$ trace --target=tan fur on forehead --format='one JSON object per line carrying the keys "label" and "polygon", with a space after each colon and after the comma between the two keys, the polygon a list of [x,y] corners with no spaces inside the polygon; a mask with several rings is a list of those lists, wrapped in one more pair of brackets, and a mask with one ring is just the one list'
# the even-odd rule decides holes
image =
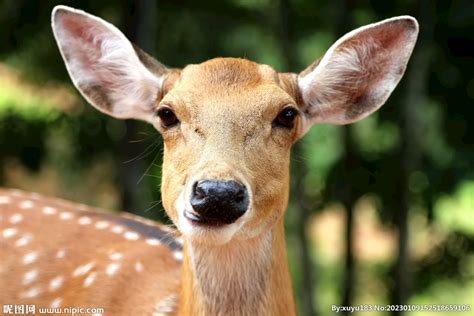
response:
{"label": "tan fur on forehead", "polygon": [[[297,95],[289,81],[295,82],[295,78],[280,76],[271,66],[258,64],[248,60],[237,58],[215,58],[196,65],[189,65],[181,71],[168,76],[165,80],[166,95],[162,101],[163,104],[171,104],[180,117],[185,121],[192,118],[198,124],[214,121],[219,117],[227,118],[221,122],[227,122],[227,126],[238,123],[243,127],[249,127],[256,124],[262,124],[262,118],[271,122],[284,105],[297,103]],[[208,127],[214,129],[215,123]]]}
{"label": "tan fur on forehead", "polygon": [[183,70],[183,76],[190,80],[195,80],[207,85],[211,88],[220,88],[225,87],[226,89],[233,88],[241,89],[246,88],[251,88],[264,82],[277,81],[277,74],[270,66],[262,65],[256,63],[245,59],[237,58],[215,58],[196,65],[190,65]]}

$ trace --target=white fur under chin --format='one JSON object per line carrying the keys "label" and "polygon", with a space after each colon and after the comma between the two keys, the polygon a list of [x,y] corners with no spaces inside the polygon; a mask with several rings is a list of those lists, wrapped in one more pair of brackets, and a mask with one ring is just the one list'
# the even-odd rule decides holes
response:
{"label": "white fur under chin", "polygon": [[232,241],[222,246],[205,247],[190,245],[186,248],[194,274],[195,280],[198,285],[195,289],[204,300],[205,315],[258,315],[264,312],[266,304],[266,289],[270,281],[270,268],[272,257],[272,233],[269,231],[263,235],[258,237],[251,241]]}
{"label": "white fur under chin", "polygon": [[247,239],[235,238],[237,233],[242,230],[245,222],[244,216],[234,223],[220,228],[205,228],[192,224],[184,215],[184,209],[192,207],[186,202],[184,190],[176,200],[176,208],[178,215],[178,221],[177,226],[186,242],[185,251],[191,265],[196,284],[195,291],[199,291],[196,295],[204,300],[200,302],[205,309],[203,315],[258,315],[264,310],[266,302],[266,287],[269,281],[269,274],[272,257],[272,231],[268,230],[259,236]]}

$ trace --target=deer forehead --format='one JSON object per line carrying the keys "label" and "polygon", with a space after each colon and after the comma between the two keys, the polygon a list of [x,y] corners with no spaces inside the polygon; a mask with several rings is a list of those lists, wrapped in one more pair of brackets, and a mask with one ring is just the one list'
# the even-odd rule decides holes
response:
{"label": "deer forehead", "polygon": [[258,64],[249,60],[237,58],[214,58],[199,64],[189,65],[183,69],[183,78],[186,78],[216,87],[222,87],[239,89],[244,88],[250,88],[263,82],[278,81],[278,75],[270,66]]}
{"label": "deer forehead", "polygon": [[192,121],[198,119],[210,118],[217,124],[216,117],[225,116],[227,123],[235,123],[235,120],[246,121],[246,127],[262,118],[271,120],[284,105],[294,103],[293,99],[282,87],[278,73],[269,66],[258,64],[248,60],[233,58],[216,58],[196,65],[189,65],[182,70],[178,78],[170,78],[173,80],[172,87],[163,99],[162,103],[172,103],[185,121]]}

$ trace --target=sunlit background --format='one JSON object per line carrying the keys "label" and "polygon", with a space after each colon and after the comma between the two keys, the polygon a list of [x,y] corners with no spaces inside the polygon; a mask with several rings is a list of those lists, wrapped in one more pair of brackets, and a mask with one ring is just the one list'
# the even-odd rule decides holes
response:
{"label": "sunlit background", "polygon": [[[474,2],[470,0],[454,1],[401,0],[395,1],[234,0],[230,1],[67,1],[61,2],[102,17],[116,25],[134,42],[169,66],[180,67],[218,56],[243,57],[274,66],[279,71],[300,71],[322,55],[337,38],[356,27],[397,15],[410,14],[420,21],[420,37],[405,77],[381,111],[350,127],[315,126],[306,138],[295,146],[292,161],[292,198],[287,215],[287,239],[299,315],[331,315],[331,305],[386,304],[470,304],[474,309],[474,134],[474,68],[473,64]],[[50,12],[57,1],[37,1],[2,0],[0,6],[0,185],[39,192],[116,210],[124,209],[147,217],[166,221],[160,201],[161,140],[157,132],[145,124],[108,118],[89,106],[72,87],[50,30]],[[406,315],[432,315],[432,312],[407,312]],[[453,311],[449,316],[473,314]],[[374,313],[355,313],[359,315],[378,315]]]}

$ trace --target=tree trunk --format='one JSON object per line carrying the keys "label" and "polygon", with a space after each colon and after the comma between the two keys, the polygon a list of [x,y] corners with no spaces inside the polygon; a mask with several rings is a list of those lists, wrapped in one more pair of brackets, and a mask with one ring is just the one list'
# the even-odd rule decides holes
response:
{"label": "tree trunk", "polygon": [[[308,171],[305,160],[298,160],[292,167],[292,198],[296,202],[298,214],[295,218],[296,237],[301,266],[302,276],[301,280],[302,288],[300,292],[302,305],[300,308],[300,315],[314,316],[319,315],[319,311],[316,310],[314,302],[315,298],[313,265],[309,251],[310,243],[308,239],[306,226],[311,212],[309,208],[310,203],[310,199],[305,192],[304,182],[304,178]],[[280,0],[278,10],[278,17],[279,39],[285,62],[286,69],[297,69],[297,63],[296,52],[292,43],[295,42],[291,26],[291,7],[288,0]],[[293,157],[304,157],[302,141],[294,145],[293,152]]]}
{"label": "tree trunk", "polygon": [[[356,197],[351,187],[350,181],[344,181],[344,185],[342,189],[341,200],[344,206],[346,212],[345,233],[345,252],[344,273],[342,289],[342,300],[341,305],[346,306],[353,306],[353,293],[355,277],[355,261],[353,251],[354,237],[353,233],[354,221],[353,207],[356,199]],[[343,166],[343,179],[351,179],[351,171],[358,165],[358,160],[353,151],[350,128],[345,125],[343,133],[343,137],[345,152]],[[346,311],[344,314],[348,314]]]}
{"label": "tree trunk", "polygon": [[[301,310],[301,315],[306,315],[310,316],[319,315],[319,311],[315,306],[315,291],[314,286],[315,274],[313,270],[313,265],[309,251],[310,247],[310,242],[307,235],[307,225],[311,211],[309,207],[311,203],[310,199],[305,192],[304,176],[309,172],[304,160],[298,160],[293,166],[293,178],[291,191],[298,213],[296,217],[296,236],[301,266],[302,276],[301,281],[302,285],[301,298],[302,303]],[[303,157],[303,142],[298,142],[293,149],[293,155],[296,157]]]}
{"label": "tree trunk", "polygon": [[[118,166],[119,174],[119,180],[121,184],[122,192],[122,198],[121,205],[122,209],[134,213],[139,213],[147,209],[146,198],[143,197],[137,187],[137,183],[141,177],[146,168],[144,160],[135,158],[140,156],[145,150],[145,146],[143,142],[136,142],[137,139],[144,138],[138,134],[139,122],[132,120],[125,120],[126,132],[118,145],[117,151],[118,163],[123,165]],[[155,23],[154,18],[156,15],[156,2],[143,0],[135,1],[126,0],[122,4],[122,17],[124,32],[128,39],[142,48],[147,51],[153,51],[153,46],[155,35],[153,24]],[[134,160],[124,165],[122,164],[132,159]]]}
{"label": "tree trunk", "polygon": [[[401,174],[398,184],[400,197],[400,207],[396,215],[395,219],[398,230],[398,255],[393,269],[394,275],[394,286],[392,290],[391,304],[406,304],[410,296],[413,274],[411,269],[409,251],[409,232],[408,227],[409,211],[412,200],[412,195],[409,189],[409,178],[411,173],[416,170],[419,164],[421,154],[420,149],[420,141],[418,137],[418,127],[420,126],[417,107],[423,106],[426,93],[425,88],[426,79],[428,75],[430,59],[430,48],[427,44],[431,36],[432,30],[431,24],[427,20],[429,16],[434,16],[434,12],[427,12],[433,9],[432,5],[426,1],[420,1],[420,23],[423,27],[423,33],[420,34],[420,38],[411,60],[404,84],[405,90],[405,96],[402,100],[401,119],[401,138],[403,141],[401,152],[400,166]],[[393,314],[400,316],[405,313],[393,312]]]}
{"label": "tree trunk", "polygon": [[[342,284],[342,298],[341,305],[348,306],[353,306],[355,274],[355,261],[353,251],[354,238],[353,233],[354,220],[353,207],[357,197],[352,188],[350,179],[353,171],[360,163],[354,151],[354,147],[351,136],[351,131],[349,126],[343,126],[343,142],[345,150],[345,154],[342,158],[343,173],[342,177],[350,181],[343,181],[343,185],[341,189],[341,200],[344,206],[346,212],[345,233],[344,239],[345,243],[344,247],[345,251],[344,274]],[[338,37],[352,29],[352,18],[350,14],[352,7],[352,1],[348,0],[343,0],[340,4],[336,3],[340,9],[340,13],[337,19],[337,24],[335,28]],[[345,311],[344,315],[349,315]]]}

